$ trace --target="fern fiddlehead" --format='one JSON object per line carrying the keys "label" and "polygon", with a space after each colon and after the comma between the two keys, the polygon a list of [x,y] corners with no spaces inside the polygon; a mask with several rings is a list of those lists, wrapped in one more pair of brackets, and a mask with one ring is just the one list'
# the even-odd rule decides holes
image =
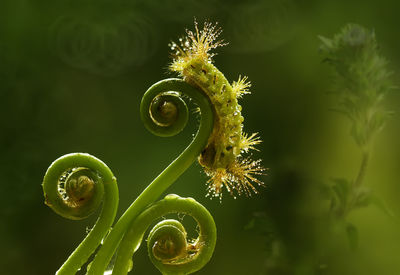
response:
{"label": "fern fiddlehead", "polygon": [[64,217],[75,220],[82,219],[90,215],[100,204],[103,200],[103,205],[101,213],[94,227],[72,254],[60,268],[57,274],[75,274],[79,269],[87,260],[100,243],[109,230],[114,220],[118,206],[119,194],[116,179],[110,169],[100,160],[88,154],[80,153],[75,153],[62,156],[53,162],[48,169],[44,177],[43,184],[43,188],[45,199],[45,203],[58,214]]}
{"label": "fern fiddlehead", "polygon": [[[180,79],[167,79],[159,82],[150,87],[143,97],[141,104],[141,116],[146,126],[151,132],[165,136],[169,136],[180,131],[183,127],[170,126],[172,124],[163,122],[166,126],[161,125],[153,119],[158,116],[167,117],[171,117],[170,111],[167,112],[161,107],[166,105],[173,104],[171,101],[162,102],[156,98],[160,96],[164,97],[166,92],[174,91],[183,93],[193,99],[198,105],[201,111],[201,120],[199,129],[195,138],[185,150],[153,181],[131,205],[117,222],[98,252],[88,271],[89,274],[98,274],[105,269],[115,251],[123,236],[128,229],[132,221],[148,206],[159,198],[164,191],[194,162],[205,146],[213,128],[213,112],[212,107],[207,97],[196,89]],[[188,116],[185,112],[186,105],[175,105],[177,113],[174,118],[180,122],[184,121],[179,118],[179,113]],[[150,112],[156,110],[161,112],[157,115]],[[151,105],[156,103],[160,108]],[[176,95],[169,94],[169,96],[178,96],[178,92]],[[181,101],[175,101],[181,104]],[[167,130],[163,127],[169,128]]]}
{"label": "fern fiddlehead", "polygon": [[159,269],[162,274],[190,274],[202,268],[211,258],[216,242],[216,228],[212,217],[208,211],[200,204],[191,198],[182,198],[176,195],[168,195],[164,199],[157,202],[140,214],[135,220],[122,241],[115,264],[113,272],[116,274],[126,274],[129,270],[130,266],[129,261],[134,253],[139,247],[145,231],[150,224],[156,219],[167,214],[177,212],[186,214],[192,216],[197,222],[199,226],[199,234],[198,238],[191,242],[187,242],[186,237],[186,230],[179,221],[173,220],[164,220],[155,225],[149,234],[147,244],[149,256],[155,266]]}
{"label": "fern fiddlehead", "polygon": [[[198,158],[206,173],[211,176],[209,190],[213,195],[221,198],[221,191],[224,186],[233,195],[233,190],[250,195],[250,190],[257,191],[250,181],[263,185],[254,175],[262,174],[264,169],[259,165],[260,161],[252,161],[248,158],[240,156],[261,142],[255,134],[248,136],[242,132],[243,118],[240,113],[241,107],[237,103],[237,99],[248,92],[250,85],[245,78],[241,78],[231,86],[220,71],[211,64],[210,50],[223,44],[219,42],[212,43],[220,31],[208,23],[204,25],[204,30],[200,31],[195,24],[197,37],[188,32],[193,47],[180,49],[182,55],[186,55],[185,60],[178,56],[171,66],[171,70],[179,72],[184,79],[171,78],[160,81],[150,87],[143,96],[140,108],[141,117],[147,129],[155,135],[168,137],[179,133],[185,126],[188,119],[188,109],[181,95],[189,97],[198,105],[201,115],[200,125],[196,136],[186,149],[144,190],[125,212],[111,230],[106,228],[105,233],[109,232],[93,260],[88,266],[87,274],[103,274],[112,257],[118,249],[113,274],[125,274],[130,271],[132,254],[138,249],[146,229],[153,220],[170,213],[183,213],[192,216],[197,222],[200,229],[198,238],[193,241],[186,241],[186,231],[180,222],[173,220],[165,220],[159,223],[151,230],[148,240],[148,249],[150,257],[155,266],[164,274],[190,274],[202,268],[211,258],[216,243],[216,226],[209,212],[192,198],[181,198],[176,195],[169,195],[160,201],[155,202],[174,181]],[[79,175],[93,168],[77,168],[74,183],[63,189],[68,190],[68,199],[78,200],[90,193],[93,187],[82,184],[91,181]],[[100,241],[85,249],[85,257],[80,260],[81,266],[99,245]],[[73,265],[67,262],[68,270],[76,270],[80,267],[77,263]],[[64,197],[67,191],[61,191],[58,196]],[[70,258],[79,258],[74,251]],[[68,170],[75,166],[68,165]],[[56,184],[58,192],[60,184]],[[191,70],[188,75],[187,68]]]}
{"label": "fern fiddlehead", "polygon": [[[120,241],[132,222],[141,212],[158,198],[196,159],[207,142],[213,128],[213,110],[208,98],[193,87],[179,79],[167,79],[159,82],[150,87],[143,97],[141,107],[141,116],[147,128],[153,133],[163,136],[169,136],[179,133],[184,127],[187,121],[188,114],[186,105],[180,97],[182,92],[196,101],[202,113],[199,130],[195,138],[179,157],[174,161],[152,182],[132,204],[115,225],[107,237],[98,253],[88,269],[88,274],[102,274],[106,268]],[[115,198],[115,205],[109,207],[105,199],[101,218],[108,214],[107,224],[100,219],[86,238],[59,270],[57,274],[73,274],[84,264],[110,229],[115,216],[118,202],[118,191],[115,178],[105,164],[89,154],[76,153],[63,156],[54,162],[47,171],[43,182],[43,187],[47,204],[56,212],[65,217],[76,219],[89,215],[87,209],[93,210],[94,206],[84,206],[83,202],[90,201],[83,196],[89,197],[98,206],[101,201],[100,194],[111,189],[107,184],[104,188],[98,182],[111,182],[113,186],[112,193]],[[78,206],[87,210],[82,214],[78,212]],[[97,235],[96,241],[92,241],[93,235]],[[100,229],[102,233],[97,233]],[[103,174],[106,178],[102,179]]]}

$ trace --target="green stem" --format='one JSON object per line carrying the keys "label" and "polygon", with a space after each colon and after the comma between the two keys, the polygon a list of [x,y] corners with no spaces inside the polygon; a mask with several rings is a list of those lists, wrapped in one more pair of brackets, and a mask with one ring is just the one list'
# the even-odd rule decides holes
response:
{"label": "green stem", "polygon": [[357,177],[354,183],[354,189],[356,189],[360,187],[361,186],[366,174],[369,158],[369,152],[367,151],[363,151],[361,163],[358,173]]}
{"label": "green stem", "polygon": [[358,172],[357,176],[351,187],[350,197],[348,202],[341,213],[340,212],[340,217],[346,217],[354,207],[357,202],[357,198],[359,190],[358,190],[361,186],[363,183],[367,170],[369,159],[370,154],[369,154],[368,150],[363,150],[361,163]]}
{"label": "green stem", "polygon": [[143,97],[141,104],[141,115],[145,124],[152,123],[149,113],[149,107],[156,96],[163,92],[174,91],[181,92],[193,99],[199,105],[201,112],[201,120],[199,129],[195,138],[185,150],[151,183],[131,205],[121,217],[105,240],[102,247],[101,247],[88,270],[88,274],[102,274],[106,268],[123,236],[134,219],[148,206],[159,198],[166,189],[175,182],[178,177],[196,160],[205,146],[212,131],[213,127],[214,118],[212,106],[207,96],[200,91],[180,79],[167,79],[159,82],[150,87]]}

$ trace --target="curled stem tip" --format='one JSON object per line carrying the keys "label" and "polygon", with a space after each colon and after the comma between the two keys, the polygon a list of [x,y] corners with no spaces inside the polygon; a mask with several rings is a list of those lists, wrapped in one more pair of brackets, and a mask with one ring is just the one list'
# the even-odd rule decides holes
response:
{"label": "curled stem tip", "polygon": [[186,214],[192,216],[198,224],[199,228],[199,235],[195,240],[189,241],[186,238],[187,234],[185,229],[179,221],[170,219],[162,221],[155,225],[149,234],[147,244],[149,256],[154,265],[164,274],[190,274],[202,268],[211,258],[216,242],[216,227],[213,219],[210,213],[200,204],[192,198],[182,198],[176,195],[168,195],[163,199],[153,204],[139,215],[132,224],[123,239],[117,256],[113,272],[116,274],[126,274],[130,269],[129,261],[134,253],[139,247],[146,229],[151,225],[154,220],[168,214],[177,212]]}
{"label": "curled stem tip", "polygon": [[115,177],[107,165],[100,160],[88,154],[82,153],[71,153],[63,156],[54,161],[48,169],[44,177],[42,184],[45,198],[45,204],[51,208],[58,214],[64,217],[75,220],[84,218],[93,213],[102,202],[103,206],[99,217],[94,227],[82,242],[71,255],[58,271],[57,274],[75,274],[86,261],[98,246],[111,227],[115,217],[118,205],[119,196]]}
{"label": "curled stem tip", "polygon": [[88,271],[89,274],[99,274],[105,269],[112,256],[115,252],[125,233],[130,227],[132,223],[143,210],[156,201],[169,186],[173,184],[180,175],[196,160],[207,143],[208,139],[212,132],[214,120],[214,113],[213,108],[207,96],[199,90],[180,79],[173,78],[160,81],[151,86],[144,95],[141,102],[140,111],[141,117],[147,129],[155,135],[164,136],[171,136],[180,132],[184,127],[187,121],[187,108],[185,102],[180,98],[184,95],[192,99],[200,107],[201,117],[199,129],[195,137],[186,149],[157,177],[153,181],[129,207],[114,226],[96,255]]}

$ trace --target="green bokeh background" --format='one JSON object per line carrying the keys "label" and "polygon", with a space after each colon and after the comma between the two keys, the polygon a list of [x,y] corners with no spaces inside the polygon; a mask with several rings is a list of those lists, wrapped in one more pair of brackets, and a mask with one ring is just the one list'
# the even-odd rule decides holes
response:
{"label": "green bokeh background", "polygon": [[[269,170],[259,194],[251,198],[241,197],[235,200],[226,193],[221,203],[204,197],[206,177],[195,163],[167,192],[195,198],[210,210],[218,226],[218,239],[213,258],[198,274],[348,274],[400,275],[400,229],[398,218],[390,218],[374,207],[363,208],[352,213],[348,219],[359,229],[359,248],[355,251],[350,250],[345,233],[339,230],[329,233],[325,221],[326,206],[321,199],[320,186],[333,177],[355,178],[360,160],[360,153],[349,134],[350,123],[342,116],[328,110],[335,104],[335,98],[327,93],[332,85],[331,71],[318,52],[318,34],[330,37],[348,22],[358,23],[376,31],[382,54],[388,58],[397,86],[400,73],[399,2],[395,0],[367,1],[292,1],[288,0],[228,1],[207,0],[95,1],[62,0],[56,1],[2,0],[0,4],[0,232],[1,239],[0,274],[53,274],[81,240],[97,217],[79,222],[64,220],[45,206],[40,183],[49,164],[63,154],[73,152],[89,152],[106,162],[117,177],[120,191],[120,215],[156,175],[165,168],[190,140],[197,127],[195,117],[181,134],[172,138],[159,138],[146,131],[139,118],[139,105],[142,94],[154,82],[173,75],[166,70],[170,61],[168,43],[184,33],[184,28],[193,28],[193,20],[218,22],[229,45],[219,50],[214,62],[230,81],[246,74],[252,82],[252,94],[241,99],[246,132],[259,132],[263,142],[253,157],[263,159],[263,163]],[[376,140],[365,184],[386,201],[396,216],[400,217],[400,146],[400,95],[393,91],[384,103],[395,113]],[[134,274],[158,274],[142,248],[134,258]],[[266,240],[266,221],[273,225],[274,233],[281,241],[275,245],[275,258],[270,256]],[[257,219],[254,228],[246,229],[255,216],[265,216],[264,224]],[[273,269],[278,256],[280,268]]]}

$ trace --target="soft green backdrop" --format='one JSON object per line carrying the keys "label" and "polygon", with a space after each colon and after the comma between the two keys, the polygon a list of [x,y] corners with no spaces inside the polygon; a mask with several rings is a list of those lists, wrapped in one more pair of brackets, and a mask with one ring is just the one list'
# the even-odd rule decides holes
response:
{"label": "soft green backdrop", "polygon": [[[85,230],[93,224],[95,217],[80,222],[64,220],[45,206],[40,183],[48,165],[62,154],[81,151],[93,154],[108,164],[118,179],[120,194],[120,214],[148,184],[189,142],[196,128],[196,119],[178,136],[164,139],[152,135],[144,129],[139,117],[139,102],[144,91],[154,82],[173,75],[166,70],[169,61],[167,43],[183,34],[185,28],[193,28],[193,19],[217,21],[224,30],[223,36],[230,44],[219,50],[214,63],[232,81],[245,74],[252,82],[252,94],[241,101],[246,132],[259,132],[263,141],[254,157],[261,158],[269,171],[259,195],[234,199],[226,193],[222,202],[205,198],[205,183],[207,179],[196,163],[167,192],[193,197],[206,206],[213,215],[218,229],[218,239],[214,257],[199,274],[349,274],[400,275],[400,229],[398,218],[389,218],[373,206],[353,212],[350,218],[360,232],[359,250],[350,251],[344,232],[328,233],[324,217],[325,209],[320,197],[320,186],[333,177],[355,177],[360,159],[359,152],[349,135],[349,121],[328,109],[336,102],[328,93],[331,86],[331,71],[318,52],[318,34],[330,37],[347,23],[354,22],[376,31],[382,54],[389,59],[395,84],[399,84],[400,61],[399,16],[400,4],[397,0],[363,1],[311,1],[269,0],[247,1],[187,0],[95,1],[61,0],[57,1],[1,0],[0,5],[0,159],[0,274],[53,274],[84,236]],[[387,107],[396,112],[376,141],[365,184],[385,200],[395,214],[400,218],[400,146],[400,95],[394,91],[386,100]],[[134,274],[158,274],[143,250],[134,257]],[[280,241],[272,241],[272,253],[267,239],[276,235]]]}

